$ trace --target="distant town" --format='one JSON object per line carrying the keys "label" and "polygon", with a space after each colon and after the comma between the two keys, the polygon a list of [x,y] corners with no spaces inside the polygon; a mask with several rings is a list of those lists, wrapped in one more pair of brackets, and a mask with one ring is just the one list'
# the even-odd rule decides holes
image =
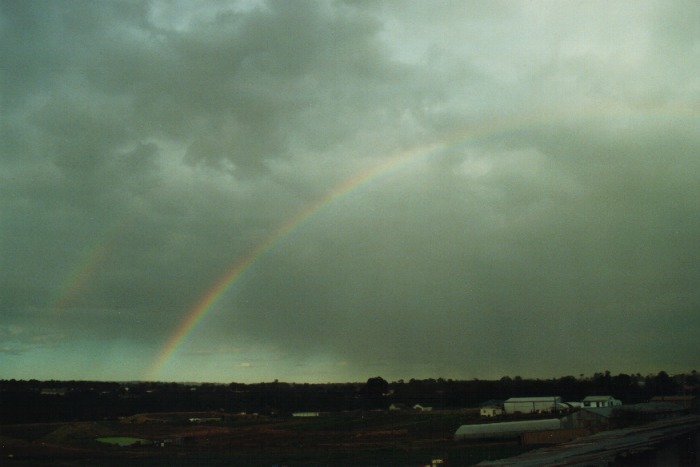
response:
{"label": "distant town", "polygon": [[588,376],[567,376],[551,379],[528,379],[506,376],[497,380],[412,379],[389,382],[379,376],[370,378],[365,382],[315,384],[282,382],[278,381],[249,384],[138,382],[0,380],[0,416],[3,423],[20,423],[100,419],[132,415],[141,412],[178,411],[206,411],[215,410],[231,413],[254,413],[266,415],[289,415],[295,412],[327,412],[357,410],[403,410],[412,409],[453,410],[465,408],[491,407],[491,416],[512,412],[508,407],[493,403],[519,397],[554,397],[552,409],[562,411],[585,406],[585,397],[600,395],[609,396],[618,404],[639,404],[664,396],[699,396],[700,377],[695,370],[686,374],[669,375],[664,370],[652,375],[628,374],[612,375],[608,370]]}
{"label": "distant town", "polygon": [[[327,461],[342,456],[369,460],[387,455],[387,450],[409,463],[416,461],[470,465],[477,462],[494,462],[486,465],[512,465],[496,459],[493,449],[506,459],[527,456],[536,465],[563,458],[599,459],[603,450],[611,459],[651,450],[666,459],[700,462],[700,454],[689,447],[697,445],[700,420],[698,405],[700,378],[696,371],[672,376],[663,371],[651,375],[603,373],[537,380],[506,376],[497,380],[412,379],[389,382],[377,375],[363,382],[314,384],[273,381],[253,384],[7,380],[0,380],[0,434],[4,441],[0,454],[39,462],[56,455],[113,458],[178,456],[199,463],[204,452],[213,459],[237,460],[241,465],[285,461],[286,465],[303,465],[309,449]],[[262,446],[270,448],[261,459],[258,449]],[[584,438],[594,440],[583,445],[572,442]],[[542,451],[535,448],[556,445],[558,449]],[[117,447],[101,447],[109,442]]]}

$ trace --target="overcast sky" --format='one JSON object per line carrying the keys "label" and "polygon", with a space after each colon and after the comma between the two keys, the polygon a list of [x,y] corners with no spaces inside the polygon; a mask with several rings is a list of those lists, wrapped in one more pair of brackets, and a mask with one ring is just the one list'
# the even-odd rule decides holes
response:
{"label": "overcast sky", "polygon": [[[700,369],[700,30],[698,1],[311,1],[0,1],[0,378],[202,381],[363,381],[378,374],[386,379],[437,378],[559,377],[609,370],[615,373],[673,373]],[[161,365],[154,364],[182,322],[212,286],[253,251],[254,259]]]}

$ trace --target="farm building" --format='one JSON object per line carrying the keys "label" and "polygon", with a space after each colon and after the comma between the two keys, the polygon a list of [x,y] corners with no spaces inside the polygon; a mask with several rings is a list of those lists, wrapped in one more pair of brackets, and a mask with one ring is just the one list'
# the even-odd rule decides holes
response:
{"label": "farm building", "polygon": [[580,410],[572,413],[562,419],[562,428],[576,429],[585,428],[595,431],[598,431],[609,428],[613,411],[613,407],[597,407],[593,408],[584,408]]}
{"label": "farm building", "polygon": [[561,423],[559,419],[542,419],[538,420],[517,421],[496,423],[480,424],[463,425],[458,428],[454,436],[455,440],[494,439],[512,439],[519,438],[522,434],[526,432],[548,430],[556,430],[561,428]]}
{"label": "farm building", "polygon": [[556,410],[563,410],[569,407],[562,404],[560,396],[550,396],[548,397],[515,397],[508,399],[504,402],[504,410],[506,414],[525,413],[535,413],[552,412]]}
{"label": "farm building", "polygon": [[498,416],[503,414],[503,408],[499,406],[483,406],[481,407],[480,408],[480,416],[485,417],[491,417]]}
{"label": "farm building", "polygon": [[622,405],[621,401],[613,398],[612,396],[607,395],[603,396],[586,396],[581,403],[582,408],[590,408],[609,407],[618,406]]}

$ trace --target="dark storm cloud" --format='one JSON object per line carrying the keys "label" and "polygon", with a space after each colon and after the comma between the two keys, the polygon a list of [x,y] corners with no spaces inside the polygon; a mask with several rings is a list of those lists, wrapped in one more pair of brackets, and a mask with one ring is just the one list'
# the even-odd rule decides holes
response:
{"label": "dark storm cloud", "polygon": [[[270,9],[256,10],[245,15],[223,11],[211,23],[199,24],[189,31],[166,31],[150,26],[127,38],[120,36],[92,59],[86,74],[90,83],[105,92],[130,95],[138,123],[157,133],[180,139],[187,144],[187,161],[218,166],[224,161],[231,162],[239,171],[262,170],[267,160],[288,156],[290,149],[300,145],[323,149],[329,144],[337,144],[367,123],[348,116],[369,110],[367,104],[381,92],[389,91],[386,81],[400,78],[399,72],[386,62],[374,37],[378,24],[357,11],[322,13],[314,3],[299,2],[293,5],[274,3]],[[339,119],[346,129],[338,131]]]}
{"label": "dark storm cloud", "polygon": [[[505,374],[558,374],[598,371],[673,371],[695,366],[693,330],[697,330],[698,218],[698,37],[681,2],[627,4],[481,3],[226,2],[181,6],[176,2],[58,2],[1,2],[2,84],[0,192],[2,264],[13,265],[0,273],[0,352],[15,358],[12,368],[31,365],[28,355],[41,348],[65,353],[104,344],[106,360],[133,346],[155,355],[191,308],[222,274],[289,220],[347,179],[395,154],[437,143],[438,149],[326,205],[266,251],[203,320],[175,367],[179,378],[210,362],[195,378],[233,380],[244,367],[269,380],[288,368],[305,369],[297,377],[359,378],[379,368],[386,377],[490,377]],[[215,367],[228,360],[232,372],[222,376]],[[130,378],[143,377],[143,368],[135,363]]]}
{"label": "dark storm cloud", "polygon": [[[320,192],[289,180],[245,182],[246,176],[265,172],[268,161],[291,157],[290,149],[316,151],[339,144],[383,117],[387,109],[372,110],[368,105],[397,73],[384,59],[374,36],[379,23],[357,10],[322,13],[312,3],[278,4],[243,15],[222,10],[211,23],[197,24],[190,30],[162,29],[148,21],[148,6],[140,2],[119,4],[84,2],[37,4],[8,2],[3,5],[5,56],[14,66],[3,68],[4,95],[13,103],[4,115],[5,204],[10,227],[4,231],[4,253],[9,263],[24,266],[7,272],[6,295],[11,307],[23,306],[11,297],[32,295],[30,302],[50,302],[90,258],[92,249],[109,248],[81,298],[83,306],[142,316],[144,308],[182,312],[225,267],[268,230],[308,200],[290,201],[287,190]],[[72,323],[69,310],[63,320]],[[110,245],[101,244],[116,235]]]}
{"label": "dark storm cloud", "polygon": [[[595,125],[588,129],[549,128],[560,143],[538,134],[519,139],[532,147],[506,150],[500,157],[492,147],[484,157],[493,165],[493,173],[469,177],[422,172],[393,194],[363,202],[361,211],[340,214],[325,226],[334,233],[306,240],[292,252],[280,250],[270,261],[277,270],[256,280],[275,291],[290,289],[289,293],[242,298],[230,308],[244,311],[233,328],[251,328],[258,338],[272,335],[286,347],[318,350],[330,347],[348,360],[404,362],[403,367],[465,368],[476,374],[497,369],[505,374],[512,367],[527,368],[534,354],[544,368],[588,367],[585,354],[615,352],[637,365],[650,344],[662,350],[657,356],[659,364],[670,365],[678,355],[694,353],[686,319],[663,321],[670,311],[688,317],[700,298],[691,283],[697,275],[698,251],[690,237],[697,232],[697,205],[688,202],[699,195],[690,178],[700,168],[688,148],[697,145],[695,134],[683,132],[672,135],[677,144],[659,145],[658,140],[669,128],[645,128],[622,143]],[[585,133],[584,141],[562,147],[561,140],[577,140]],[[273,314],[267,321],[253,319],[260,314]],[[423,189],[415,185],[432,177]]]}

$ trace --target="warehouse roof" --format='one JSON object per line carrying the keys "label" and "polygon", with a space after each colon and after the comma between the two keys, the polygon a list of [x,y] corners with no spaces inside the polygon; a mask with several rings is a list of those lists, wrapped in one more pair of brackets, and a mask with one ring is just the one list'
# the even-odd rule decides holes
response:
{"label": "warehouse roof", "polygon": [[503,467],[507,466],[536,467],[543,465],[608,465],[620,456],[645,450],[661,443],[678,437],[686,433],[695,432],[700,428],[700,417],[696,416],[683,417],[670,419],[630,428],[603,432],[591,436],[579,438],[571,442],[532,451],[510,458],[492,461],[483,461],[477,465]]}
{"label": "warehouse roof", "polygon": [[506,400],[505,402],[548,402],[554,400],[560,400],[560,396],[550,396],[546,397],[513,397]]}
{"label": "warehouse roof", "polygon": [[495,423],[462,425],[457,429],[454,435],[455,439],[467,439],[497,437],[516,437],[525,432],[557,429],[561,429],[561,421],[555,418],[552,419],[525,420]]}

